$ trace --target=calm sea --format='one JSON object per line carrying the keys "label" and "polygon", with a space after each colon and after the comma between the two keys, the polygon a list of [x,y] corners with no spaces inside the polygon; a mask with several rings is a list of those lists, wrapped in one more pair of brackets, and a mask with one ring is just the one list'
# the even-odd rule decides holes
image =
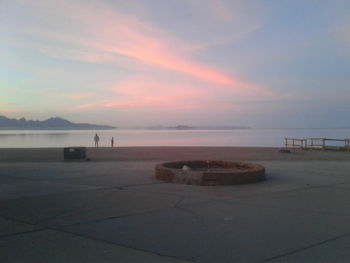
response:
{"label": "calm sea", "polygon": [[[254,146],[277,147],[283,147],[284,137],[305,138],[315,137],[336,138],[350,138],[350,128],[344,128],[342,129],[248,129],[226,130],[129,130],[125,129],[107,130],[101,130],[97,132],[100,137],[100,146],[110,146],[110,140],[113,136],[115,141],[115,146]],[[8,130],[4,131],[0,131],[0,148],[20,148],[43,147],[93,146],[93,139],[95,131],[64,131],[60,130],[46,131],[39,131]]]}

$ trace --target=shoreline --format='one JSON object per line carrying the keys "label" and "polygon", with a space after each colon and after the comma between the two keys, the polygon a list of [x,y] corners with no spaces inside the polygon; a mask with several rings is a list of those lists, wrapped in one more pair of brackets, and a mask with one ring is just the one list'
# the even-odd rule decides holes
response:
{"label": "shoreline", "polygon": [[[259,161],[306,161],[321,160],[326,161],[339,160],[350,161],[350,152],[334,151],[306,150],[292,149],[290,153],[279,153],[280,147],[209,147],[205,146],[197,147],[190,146],[186,147],[180,146],[176,147],[172,146],[150,146],[148,147],[117,147],[113,148],[107,147],[101,147],[97,148],[91,147],[86,147],[87,151],[87,158],[91,161],[159,161],[182,160],[218,160]],[[0,148],[0,163],[13,162],[63,162],[63,148]]]}

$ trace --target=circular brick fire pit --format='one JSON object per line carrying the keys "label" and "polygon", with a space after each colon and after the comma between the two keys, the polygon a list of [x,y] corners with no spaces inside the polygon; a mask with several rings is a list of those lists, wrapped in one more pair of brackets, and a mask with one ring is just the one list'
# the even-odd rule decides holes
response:
{"label": "circular brick fire pit", "polygon": [[254,183],[265,180],[265,169],[263,166],[256,164],[240,162],[221,161],[207,160],[209,161],[201,160],[196,161],[185,161],[169,162],[157,165],[155,171],[156,179],[168,182],[174,183],[198,185],[228,185]]}

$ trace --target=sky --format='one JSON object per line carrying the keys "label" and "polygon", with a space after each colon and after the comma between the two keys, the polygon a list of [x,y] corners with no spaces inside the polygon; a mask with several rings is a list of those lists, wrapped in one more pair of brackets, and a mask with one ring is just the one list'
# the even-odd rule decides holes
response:
{"label": "sky", "polygon": [[154,0],[0,0],[0,114],[8,117],[41,120],[57,116],[76,122],[85,122],[128,127],[158,125],[233,126],[246,126],[260,128],[317,128],[350,127],[350,1],[342,0],[170,0],[163,1]]}

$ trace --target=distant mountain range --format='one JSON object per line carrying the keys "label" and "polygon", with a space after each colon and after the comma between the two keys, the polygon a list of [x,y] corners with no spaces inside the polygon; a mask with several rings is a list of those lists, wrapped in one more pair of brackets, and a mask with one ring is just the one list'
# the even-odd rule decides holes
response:
{"label": "distant mountain range", "polygon": [[17,119],[11,119],[4,116],[0,116],[0,130],[94,130],[111,129],[115,129],[116,127],[105,125],[100,125],[84,123],[73,123],[67,120],[57,117],[46,119],[48,120],[40,121],[26,120],[25,118]]}

